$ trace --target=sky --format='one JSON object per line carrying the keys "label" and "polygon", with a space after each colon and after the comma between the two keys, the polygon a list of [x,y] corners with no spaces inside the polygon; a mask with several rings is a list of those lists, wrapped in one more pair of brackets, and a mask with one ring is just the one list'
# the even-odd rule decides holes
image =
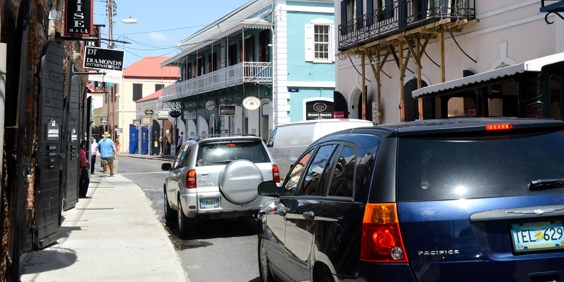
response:
{"label": "sky", "polygon": [[[113,23],[113,40],[130,42],[127,44],[116,42],[114,49],[124,50],[124,66],[127,67],[147,56],[173,56],[178,54],[177,43],[248,2],[248,0],[127,0],[113,0],[116,7],[114,12]],[[108,29],[108,17],[106,13],[107,0],[94,0],[94,24],[103,24],[107,25],[102,30],[101,38],[109,38]],[[130,18],[137,19],[137,24],[126,24],[121,20]],[[108,41],[102,40],[102,48],[107,48]]]}

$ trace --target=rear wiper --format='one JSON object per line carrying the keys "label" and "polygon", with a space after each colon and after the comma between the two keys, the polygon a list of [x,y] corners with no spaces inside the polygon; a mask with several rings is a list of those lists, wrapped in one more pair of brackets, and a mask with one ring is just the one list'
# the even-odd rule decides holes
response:
{"label": "rear wiper", "polygon": [[538,179],[530,182],[528,186],[529,190],[537,190],[544,189],[559,188],[564,187],[564,179]]}

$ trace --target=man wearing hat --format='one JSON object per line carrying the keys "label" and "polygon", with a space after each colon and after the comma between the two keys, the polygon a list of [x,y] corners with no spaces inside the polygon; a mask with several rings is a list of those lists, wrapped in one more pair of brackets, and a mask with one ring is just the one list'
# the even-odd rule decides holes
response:
{"label": "man wearing hat", "polygon": [[103,137],[98,143],[98,147],[97,148],[100,153],[100,156],[103,168],[104,174],[103,176],[108,176],[108,168],[109,170],[109,176],[114,176],[114,171],[113,164],[114,156],[118,153],[114,143],[110,137],[109,132],[104,132]]}

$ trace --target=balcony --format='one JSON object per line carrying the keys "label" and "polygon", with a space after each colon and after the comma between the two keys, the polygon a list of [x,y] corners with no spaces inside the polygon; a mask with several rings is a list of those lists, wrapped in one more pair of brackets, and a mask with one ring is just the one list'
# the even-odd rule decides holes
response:
{"label": "balcony", "polygon": [[239,64],[231,66],[191,79],[179,82],[164,88],[163,91],[162,101],[166,102],[213,91],[240,85],[247,83],[253,83],[272,84],[272,62],[244,62]]}
{"label": "balcony", "polygon": [[465,19],[470,20],[475,19],[475,0],[398,0],[394,1],[390,1],[390,6],[383,8],[379,8],[365,15],[361,18],[356,18],[339,26],[339,50],[344,51],[351,48],[358,47],[364,44],[407,31],[428,24],[446,19],[457,20]]}

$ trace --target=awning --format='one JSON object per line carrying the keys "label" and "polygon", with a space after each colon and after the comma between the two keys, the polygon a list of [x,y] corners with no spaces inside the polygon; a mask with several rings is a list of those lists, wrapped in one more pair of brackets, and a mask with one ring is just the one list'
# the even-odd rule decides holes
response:
{"label": "awning", "polygon": [[432,85],[415,90],[412,93],[412,97],[417,98],[421,96],[433,94],[440,92],[454,89],[481,83],[496,79],[515,75],[516,74],[527,72],[540,72],[543,66],[564,61],[564,52],[527,61],[523,63],[510,66],[485,72],[457,79],[442,83]]}

